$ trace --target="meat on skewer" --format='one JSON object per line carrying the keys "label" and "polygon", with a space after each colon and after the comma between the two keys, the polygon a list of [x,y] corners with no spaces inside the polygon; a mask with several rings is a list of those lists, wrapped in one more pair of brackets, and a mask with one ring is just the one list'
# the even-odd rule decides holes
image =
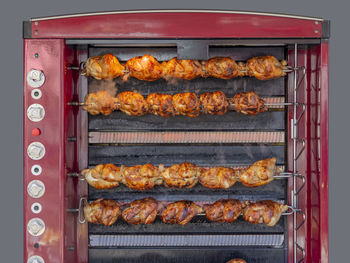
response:
{"label": "meat on skewer", "polygon": [[153,223],[156,218],[158,211],[158,201],[151,197],[147,197],[149,198],[139,199],[141,200],[136,200],[130,203],[129,207],[122,211],[122,217],[127,223],[135,225],[138,224],[149,224]]}
{"label": "meat on skewer", "polygon": [[128,91],[124,91],[126,92],[119,93],[117,97],[119,104],[119,110],[127,114],[128,115],[137,116],[141,116],[149,112],[147,111],[149,110],[147,101],[145,99],[140,93]]}
{"label": "meat on skewer", "polygon": [[176,115],[182,115],[187,116],[192,118],[197,117],[200,115],[200,111],[201,109],[200,105],[200,101],[198,97],[195,93],[189,92],[185,92],[187,93],[179,93],[174,95],[173,98],[173,103]]}
{"label": "meat on skewer", "polygon": [[276,169],[276,158],[272,158],[268,159],[262,160],[257,161],[250,166],[246,169],[238,173],[240,182],[244,185],[250,187],[254,187],[264,185],[269,183],[274,180],[274,176]]}
{"label": "meat on skewer", "polygon": [[88,184],[97,189],[108,189],[116,187],[122,182],[122,176],[121,169],[118,167],[112,164],[100,164],[90,169],[85,169],[81,171],[81,173],[84,177],[88,183]]}
{"label": "meat on skewer", "polygon": [[162,67],[160,63],[152,56],[148,55],[143,55],[145,56],[134,57],[128,60],[125,65],[128,72],[128,73],[124,75],[123,80],[126,80],[131,76],[140,80],[151,81],[157,80],[158,79],[162,77]]}
{"label": "meat on skewer", "polygon": [[217,91],[213,92],[209,92],[201,94],[200,95],[200,101],[201,105],[202,113],[206,114],[215,115],[222,115],[226,113],[228,109],[228,105],[229,105],[226,95],[221,91]]}
{"label": "meat on skewer", "polygon": [[107,115],[111,114],[115,110],[119,109],[119,103],[118,98],[111,96],[109,92],[105,91],[98,91],[96,92],[88,93],[85,97],[84,101],[83,110],[89,111],[88,112],[92,115],[96,115],[100,114]]}
{"label": "meat on skewer", "polygon": [[115,223],[120,215],[120,207],[119,203],[113,200],[108,200],[98,199],[84,206],[84,214],[85,218],[89,223],[100,224],[105,224],[103,225],[109,226]]}
{"label": "meat on skewer", "polygon": [[191,80],[204,75],[204,73],[202,69],[202,66],[199,61],[195,60],[185,60],[177,59],[176,57],[166,62],[165,61],[161,64],[163,73],[162,71],[163,78],[168,79],[174,78],[181,79]]}
{"label": "meat on skewer", "polygon": [[131,189],[136,190],[144,190],[151,189],[156,185],[161,185],[163,182],[162,178],[158,169],[158,168],[151,164],[145,164],[143,165],[138,165],[130,167],[123,167],[123,183],[128,187]]}
{"label": "meat on skewer", "polygon": [[201,173],[199,175],[198,180],[200,184],[207,188],[216,189],[224,189],[232,187],[236,182],[237,181],[237,177],[236,172],[235,170],[231,168],[221,167],[212,167],[208,169],[202,169]]}
{"label": "meat on skewer", "polygon": [[207,77],[211,77],[223,79],[230,79],[244,76],[244,64],[240,62],[240,63],[237,64],[232,58],[226,57],[216,57],[212,58],[207,61],[203,61],[202,63],[204,67],[205,75]]}
{"label": "meat on skewer", "polygon": [[234,105],[233,109],[238,112],[245,114],[255,115],[259,113],[267,111],[268,109],[265,105],[265,104],[264,100],[259,97],[255,92],[251,91],[249,92],[243,92],[235,94],[233,98],[231,101]]}
{"label": "meat on skewer", "polygon": [[207,218],[212,221],[217,222],[222,222],[231,223],[235,221],[242,213],[245,206],[245,203],[238,201],[240,200],[228,199],[221,199],[210,205],[208,205],[204,208],[206,215]]}
{"label": "meat on skewer", "polygon": [[178,201],[167,205],[160,215],[162,220],[164,223],[186,225],[193,217],[202,212],[202,208],[193,202],[192,201],[182,200],[183,201]]}
{"label": "meat on skewer", "polygon": [[225,263],[247,263],[245,260],[241,259],[232,259],[227,262]]}
{"label": "meat on skewer", "polygon": [[257,78],[257,79],[262,80],[266,80],[278,78],[282,77],[286,75],[286,72],[284,72],[285,67],[286,69],[287,62],[283,60],[284,61],[280,62],[273,56],[262,56],[258,57],[254,57],[248,60],[246,64],[247,71],[246,75]]}
{"label": "meat on skewer", "polygon": [[149,113],[153,114],[158,116],[165,117],[175,116],[175,111],[173,103],[173,98],[171,95],[158,93],[153,93],[147,96],[147,102],[149,106]]}
{"label": "meat on skewer", "polygon": [[161,165],[160,164],[161,175],[163,179],[164,183],[165,186],[171,188],[191,188],[197,184],[198,180],[198,176],[200,172],[201,168],[193,164],[188,162],[185,162],[180,164],[176,164],[170,167],[166,168],[165,168]]}

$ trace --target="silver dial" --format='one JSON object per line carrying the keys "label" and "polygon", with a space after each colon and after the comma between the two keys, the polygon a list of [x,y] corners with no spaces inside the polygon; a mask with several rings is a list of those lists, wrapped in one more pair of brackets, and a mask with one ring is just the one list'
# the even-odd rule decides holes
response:
{"label": "silver dial", "polygon": [[39,70],[33,69],[31,70],[30,70],[27,76],[27,82],[30,86],[34,88],[38,88],[42,86],[44,84],[45,80],[45,76],[43,72]]}
{"label": "silver dial", "polygon": [[30,234],[34,236],[40,236],[45,230],[45,224],[43,220],[39,218],[33,218],[28,222],[27,227],[27,229]]}
{"label": "silver dial", "polygon": [[30,120],[34,122],[38,122],[42,120],[44,118],[45,114],[45,110],[43,106],[39,104],[33,104],[29,106],[27,110],[27,116]]}
{"label": "silver dial", "polygon": [[27,189],[27,191],[29,195],[33,198],[39,198],[43,196],[45,192],[45,186],[43,182],[39,180],[33,180],[28,184]]}
{"label": "silver dial", "polygon": [[30,158],[34,160],[39,160],[43,158],[45,154],[45,148],[43,144],[39,142],[33,142],[28,146],[27,151],[27,153]]}
{"label": "silver dial", "polygon": [[29,259],[28,257],[27,263],[45,263],[44,259],[40,256],[36,255],[31,256]]}

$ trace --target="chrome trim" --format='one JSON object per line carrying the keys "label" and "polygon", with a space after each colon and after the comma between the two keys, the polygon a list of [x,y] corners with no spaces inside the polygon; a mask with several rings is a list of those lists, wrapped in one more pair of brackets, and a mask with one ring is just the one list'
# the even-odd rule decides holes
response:
{"label": "chrome trim", "polygon": [[259,12],[241,11],[219,10],[204,10],[200,9],[196,10],[176,9],[170,10],[172,9],[166,9],[164,10],[136,10],[114,11],[96,12],[76,14],[64,15],[45,17],[31,18],[30,20],[31,22],[47,20],[78,17],[88,16],[107,15],[116,14],[149,13],[173,13],[177,12],[190,13],[210,13],[243,14],[252,15],[269,16],[280,17],[300,19],[308,20],[321,21],[321,22],[325,19],[314,17],[299,16],[293,15],[273,13]]}

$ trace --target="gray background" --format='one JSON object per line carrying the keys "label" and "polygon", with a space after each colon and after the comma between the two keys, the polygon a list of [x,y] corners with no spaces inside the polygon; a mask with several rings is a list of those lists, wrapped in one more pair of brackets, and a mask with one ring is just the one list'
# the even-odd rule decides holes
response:
{"label": "gray background", "polygon": [[244,1],[204,0],[200,1],[182,0],[175,0],[167,2],[165,0],[139,1],[130,0],[124,1],[80,1],[64,0],[50,1],[46,0],[12,1],[4,0],[1,5],[0,25],[1,29],[0,52],[1,81],[0,112],[1,125],[0,148],[1,153],[0,180],[1,185],[0,196],[1,203],[0,262],[23,262],[22,217],[22,92],[22,21],[33,17],[72,13],[111,10],[180,8],[193,9],[225,9],[276,12],[312,16],[319,16],[331,20],[330,83],[330,175],[329,183],[330,191],[330,262],[349,262],[349,219],[349,177],[348,167],[350,152],[349,135],[349,100],[350,90],[348,78],[350,73],[348,61],[349,55],[349,7],[345,1],[305,0],[301,1],[297,0],[264,0]]}

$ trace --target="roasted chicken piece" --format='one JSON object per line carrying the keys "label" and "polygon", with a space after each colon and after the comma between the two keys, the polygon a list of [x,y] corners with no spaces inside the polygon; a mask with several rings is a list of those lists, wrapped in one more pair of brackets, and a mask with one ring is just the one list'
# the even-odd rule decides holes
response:
{"label": "roasted chicken piece", "polygon": [[161,214],[161,218],[164,223],[186,225],[193,217],[202,212],[202,208],[194,203],[195,202],[184,200],[180,201],[168,204],[162,212]]}
{"label": "roasted chicken piece", "polygon": [[262,56],[258,57],[254,57],[250,59],[246,62],[247,75],[253,77],[254,77],[260,80],[264,80],[273,79],[285,76],[286,74],[283,70],[286,68],[287,62],[284,60],[280,62],[273,56]]}
{"label": "roasted chicken piece", "polygon": [[227,262],[225,263],[247,263],[245,260],[241,259],[232,259]]}
{"label": "roasted chicken piece", "polygon": [[149,198],[139,199],[141,200],[136,200],[130,203],[129,207],[122,211],[122,217],[127,223],[132,224],[149,224],[153,223],[156,218],[158,211],[157,212],[158,206],[158,202],[153,198],[151,197],[147,197]]}
{"label": "roasted chicken piece", "polygon": [[193,164],[188,162],[185,162],[181,164],[176,164],[170,167],[164,169],[163,164],[159,166],[164,183],[166,187],[175,188],[191,188],[195,185],[197,184],[199,175],[201,170],[201,168]]}
{"label": "roasted chicken piece", "polygon": [[161,185],[162,183],[162,178],[158,169],[158,168],[151,164],[145,164],[143,165],[138,165],[130,167],[123,167],[123,183],[128,187],[131,189],[138,190],[145,190],[153,188],[156,185]]}
{"label": "roasted chicken piece", "polygon": [[228,108],[228,101],[225,94],[221,91],[217,91],[213,92],[209,92],[201,94],[200,95],[200,100],[202,111],[203,113],[213,115],[222,115],[226,113]]}
{"label": "roasted chicken piece", "polygon": [[274,176],[276,169],[276,158],[272,158],[268,159],[262,160],[257,161],[250,166],[246,169],[240,172],[239,173],[239,179],[242,184],[249,187],[254,187],[264,185],[274,180]]}
{"label": "roasted chicken piece", "polygon": [[145,56],[134,57],[130,59],[126,62],[126,67],[129,72],[125,75],[123,79],[127,80],[129,76],[131,76],[140,80],[151,81],[157,80],[158,79],[162,77],[162,67],[161,65],[153,56],[149,55],[143,55]]}
{"label": "roasted chicken piece", "polygon": [[206,217],[210,220],[216,222],[224,222],[231,223],[235,221],[242,213],[245,206],[245,203],[240,202],[239,200],[229,199],[221,199],[210,205],[208,205],[203,209],[205,209]]}
{"label": "roasted chicken piece", "polygon": [[264,112],[268,110],[266,106],[264,104],[264,100],[259,97],[255,92],[251,91],[249,92],[244,92],[235,94],[235,95],[231,101],[234,103],[234,110],[241,113],[246,114],[255,115],[261,112]]}
{"label": "roasted chicken piece", "polygon": [[182,79],[191,80],[198,77],[203,76],[203,74],[202,65],[196,60],[184,60],[178,59],[175,57],[170,60],[161,64],[162,66],[163,74],[163,78],[168,79],[175,78]]}
{"label": "roasted chicken piece", "polygon": [[274,226],[279,220],[282,214],[288,210],[288,206],[274,201],[269,200],[266,200],[262,201],[258,201],[254,203],[251,203],[244,209],[243,214],[244,219],[250,223],[257,224],[265,224],[268,226]]}
{"label": "roasted chicken piece", "polygon": [[165,117],[174,116],[175,114],[175,110],[173,104],[173,98],[171,95],[156,93],[151,93],[147,98],[147,102],[149,106],[149,112],[153,114],[158,116]]}
{"label": "roasted chicken piece", "polygon": [[96,91],[98,92],[88,93],[85,97],[84,102],[83,109],[89,112],[91,115],[95,115],[99,114],[108,115],[115,110],[119,109],[118,104],[119,104],[118,99],[110,95],[111,94],[107,91]]}
{"label": "roasted chicken piece", "polygon": [[86,220],[90,223],[99,224],[103,224],[107,226],[109,226],[115,223],[120,215],[120,207],[119,203],[113,200],[109,200],[97,199],[98,200],[92,202],[84,207],[84,215]]}
{"label": "roasted chicken piece", "polygon": [[98,80],[105,79],[111,79],[116,78],[123,75],[124,73],[124,66],[120,64],[118,60],[114,55],[110,54],[106,54],[102,56],[95,56],[88,58],[85,64],[84,74],[87,76],[91,76],[96,79]]}
{"label": "roasted chicken piece", "polygon": [[81,171],[81,173],[85,178],[88,183],[88,184],[97,189],[108,189],[116,187],[122,182],[122,174],[120,168],[116,166],[113,164],[100,164],[90,169],[85,169]]}
{"label": "roasted chicken piece", "polygon": [[119,105],[119,110],[129,115],[137,116],[141,116],[147,113],[148,111],[148,104],[144,97],[139,93],[130,91],[124,91],[126,92],[119,93],[117,96],[120,106]]}
{"label": "roasted chicken piece", "polygon": [[173,103],[176,115],[183,115],[188,116],[192,118],[199,116],[200,112],[200,101],[198,97],[195,93],[188,92],[186,93],[179,93],[174,95],[173,98]]}
{"label": "roasted chicken piece", "polygon": [[213,167],[206,169],[202,169],[198,177],[198,179],[199,183],[203,185],[205,187],[215,189],[224,189],[229,188],[235,184],[237,180],[237,176],[235,170],[231,168],[221,167]]}
{"label": "roasted chicken piece", "polygon": [[215,57],[208,60],[209,61],[204,61],[203,64],[205,69],[205,73],[206,77],[211,77],[223,79],[231,79],[240,76],[244,76],[244,73],[241,71],[245,69],[243,63],[239,63],[237,64],[232,58],[226,57]]}

